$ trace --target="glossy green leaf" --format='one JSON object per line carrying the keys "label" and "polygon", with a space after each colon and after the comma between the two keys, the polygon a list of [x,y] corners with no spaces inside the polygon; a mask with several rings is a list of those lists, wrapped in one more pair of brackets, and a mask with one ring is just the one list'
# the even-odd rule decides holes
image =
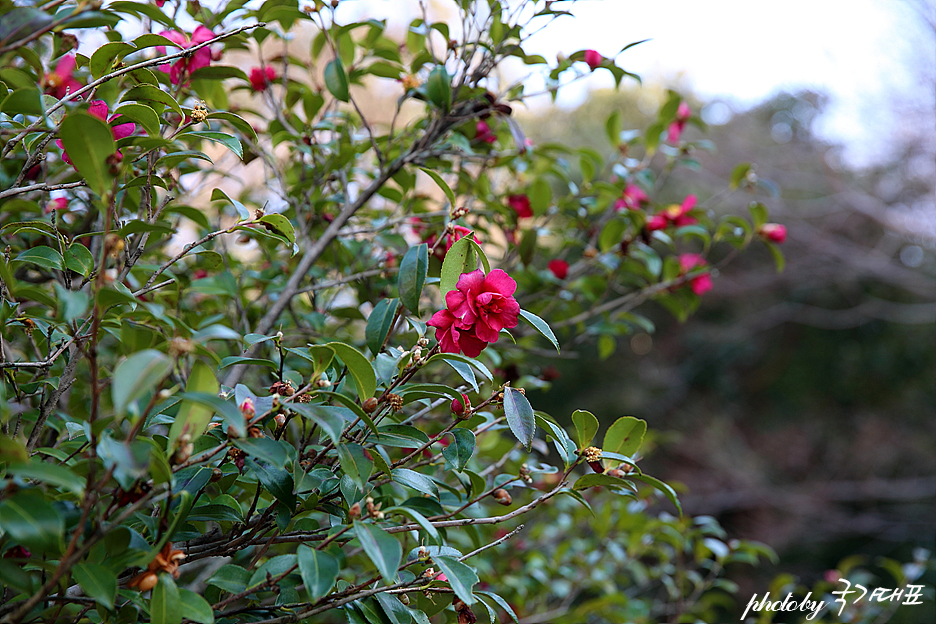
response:
{"label": "glossy green leaf", "polygon": [[224,146],[230,150],[242,160],[244,155],[242,144],[239,139],[231,135],[225,133],[214,131],[191,131],[183,134],[178,138],[194,137],[211,141]]}
{"label": "glossy green leaf", "polygon": [[605,435],[602,449],[630,457],[634,455],[640,446],[647,429],[646,421],[630,416],[626,416],[618,419],[610,426]]}
{"label": "glossy green leaf", "polygon": [[535,432],[535,420],[532,408],[525,396],[516,388],[506,387],[504,391],[504,411],[509,426],[513,435],[530,451]]}
{"label": "glossy green leaf", "polygon": [[[33,456],[28,463],[14,463],[7,468],[8,473],[27,479],[36,480],[70,491],[80,497],[84,494],[86,480],[80,477],[64,465],[41,461],[40,456]],[[4,459],[9,458],[5,455]]]}
{"label": "glossy green leaf", "polygon": [[336,582],[339,572],[339,563],[334,557],[327,553],[312,549],[304,545],[300,545],[297,550],[299,570],[310,599],[314,601],[328,594]]}
{"label": "glossy green leaf", "polygon": [[59,135],[65,150],[73,155],[72,162],[91,189],[103,197],[110,188],[113,177],[111,173],[111,166],[107,161],[117,150],[110,126],[104,121],[83,111],[76,111],[65,117],[61,124]]}
{"label": "glossy green leaf", "polygon": [[9,539],[30,549],[45,551],[56,551],[60,546],[65,523],[54,507],[37,491],[26,490],[19,492],[0,503],[0,525]]}
{"label": "glossy green leaf", "polygon": [[291,474],[279,468],[248,457],[245,465],[253,472],[265,489],[271,493],[275,498],[290,508],[295,507],[294,481]]}
{"label": "glossy green leaf", "polygon": [[331,342],[326,345],[343,361],[352,377],[361,401],[373,396],[377,385],[376,375],[369,361],[362,353],[352,346],[339,342]]}
{"label": "glossy green leaf", "polygon": [[[209,407],[191,402],[183,402],[169,431],[168,449],[173,450],[179,437],[185,433],[193,440],[203,433],[211,420],[214,410]],[[217,395],[219,388],[219,384],[210,367],[201,360],[196,360],[189,375],[185,388],[186,392],[196,392]]]}
{"label": "glossy green leaf", "polygon": [[373,468],[373,462],[365,456],[364,449],[359,444],[351,443],[341,444],[337,446],[338,454],[342,469],[348,476],[358,487],[362,491],[364,490]]}
{"label": "glossy green leaf", "polygon": [[230,427],[237,437],[243,437],[246,433],[246,422],[244,416],[234,403],[235,402],[223,399],[216,394],[200,392],[185,392],[177,397],[184,402],[193,402],[211,409],[222,417],[224,430],[227,431]]}
{"label": "glossy green leaf", "polygon": [[521,317],[533,326],[538,332],[549,340],[557,350],[557,352],[560,351],[558,340],[548,324],[538,316],[528,311],[521,309],[519,313]]}
{"label": "glossy green leaf", "polygon": [[446,253],[441,270],[440,290],[443,295],[455,289],[459,278],[463,274],[475,270],[474,257],[470,238],[464,237],[454,243]]}
{"label": "glossy green leaf", "polygon": [[453,437],[453,441],[448,446],[443,449],[442,454],[455,470],[462,471],[470,460],[475,451],[476,439],[474,434],[470,429],[458,427],[453,429],[449,432]]}
{"label": "glossy green leaf", "polygon": [[77,242],[73,242],[65,251],[63,258],[64,263],[67,268],[84,277],[88,277],[94,269],[94,259],[90,251],[83,245]]}
{"label": "glossy green leaf", "polygon": [[150,602],[150,616],[152,624],[181,624],[182,618],[182,607],[178,589],[172,576],[166,573],[160,573],[158,582],[152,591]]}
{"label": "glossy green leaf", "polygon": [[184,618],[200,624],[214,624],[214,615],[210,605],[202,596],[194,592],[184,588],[178,588],[181,607],[181,613]]}
{"label": "glossy green leaf", "polygon": [[588,473],[578,478],[573,485],[573,490],[582,490],[597,486],[623,487],[633,492],[633,488],[627,480],[606,474],[596,473]]}
{"label": "glossy green leaf", "polygon": [[676,493],[674,489],[666,483],[649,475],[643,474],[635,475],[628,475],[628,479],[642,482],[655,488],[664,494],[667,498],[676,508],[681,517],[682,509]]}
{"label": "glossy green leaf", "polygon": [[119,41],[115,41],[104,44],[97,48],[91,56],[89,63],[89,68],[94,78],[99,78],[110,71],[114,66],[115,61],[121,59],[125,56],[138,50],[133,44]]}
{"label": "glossy green leaf", "polygon": [[117,593],[117,575],[107,567],[99,564],[79,563],[72,568],[72,574],[87,596],[94,599],[97,603],[109,610],[113,610],[115,598]]}
{"label": "glossy green leaf", "polygon": [[433,480],[426,476],[413,470],[405,468],[398,468],[392,470],[391,474],[393,481],[413,489],[423,494],[438,498],[439,494],[438,488]]}
{"label": "glossy green leaf", "polygon": [[113,374],[111,391],[115,412],[119,415],[123,415],[128,405],[146,393],[156,391],[162,381],[171,371],[173,367],[173,362],[165,353],[151,349],[147,349],[133,354],[118,364]]}
{"label": "glossy green leaf", "polygon": [[451,207],[454,207],[456,202],[455,194],[449,186],[439,174],[430,169],[420,167],[420,170],[430,177],[443,192],[448,199]]}
{"label": "glossy green leaf", "polygon": [[402,547],[399,541],[382,529],[374,525],[355,521],[354,526],[357,537],[367,555],[377,568],[386,583],[391,584],[397,582],[397,570],[402,558]]}
{"label": "glossy green leaf", "polygon": [[409,248],[401,261],[398,276],[398,284],[400,299],[407,309],[415,315],[419,315],[419,301],[426,278],[428,269],[428,245],[424,243]]}
{"label": "glossy green leaf", "polygon": [[583,410],[576,410],[572,415],[572,421],[576,429],[577,439],[579,445],[579,449],[584,449],[592,444],[592,442],[599,428],[599,424],[597,419],[591,412]]}
{"label": "glossy green leaf", "polygon": [[348,102],[350,98],[348,78],[340,58],[335,58],[327,64],[324,73],[324,78],[327,89],[335,98],[343,102]]}
{"label": "glossy green leaf", "polygon": [[365,337],[368,347],[373,355],[379,353],[393,326],[399,306],[399,299],[391,298],[393,299],[383,299],[375,305],[368,319],[365,331]]}
{"label": "glossy green leaf", "polygon": [[456,595],[464,602],[469,605],[474,603],[475,599],[472,593],[472,587],[479,582],[477,575],[474,570],[467,565],[452,557],[440,555],[433,557],[433,561],[444,574]]}
{"label": "glossy green leaf", "polygon": [[450,110],[452,103],[452,98],[451,79],[444,66],[440,65],[434,68],[430,73],[425,86],[426,95],[429,101],[445,111]]}
{"label": "glossy green leaf", "polygon": [[227,564],[218,569],[209,579],[207,583],[230,593],[239,593],[246,589],[251,573],[236,564]]}
{"label": "glossy green leaf", "polygon": [[48,269],[62,270],[64,266],[64,260],[61,254],[57,251],[47,246],[40,245],[29,249],[19,254],[12,262],[26,262]]}
{"label": "glossy green leaf", "polygon": [[141,84],[131,88],[121,97],[121,102],[142,101],[148,101],[160,103],[168,106],[181,117],[184,117],[184,113],[176,100],[169,94],[154,86],[145,84]]}
{"label": "glossy green leaf", "polygon": [[264,461],[270,465],[281,468],[285,468],[287,460],[287,454],[282,441],[277,440],[267,437],[261,438],[251,438],[235,439],[231,441],[235,446],[251,456]]}

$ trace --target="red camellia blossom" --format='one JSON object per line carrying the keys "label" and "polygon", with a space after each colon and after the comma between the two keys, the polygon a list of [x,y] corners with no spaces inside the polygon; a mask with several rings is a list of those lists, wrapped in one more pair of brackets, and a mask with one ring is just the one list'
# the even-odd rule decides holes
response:
{"label": "red camellia blossom", "polygon": [[461,393],[461,400],[457,399],[453,399],[451,406],[452,413],[460,416],[471,410],[471,405],[467,394]]}
{"label": "red camellia blossom", "polygon": [[445,295],[447,309],[439,310],[430,320],[428,325],[436,328],[436,337],[443,352],[458,353],[462,352],[469,357],[476,357],[490,343],[496,342],[502,329],[510,329],[518,324],[520,307],[513,295],[518,284],[501,269],[496,269],[485,275],[480,269],[460,276],[455,289]]}
{"label": "red camellia blossom", "polygon": [[787,229],[783,224],[769,223],[764,223],[758,230],[759,234],[769,241],[779,244],[781,244],[785,242],[787,235]]}
{"label": "red camellia blossom", "polygon": [[589,65],[590,69],[594,71],[598,67],[601,65],[605,58],[599,53],[593,49],[589,49],[584,51],[584,61]]}
{"label": "red camellia blossom", "polygon": [[679,142],[683,130],[687,121],[691,116],[692,110],[685,102],[681,102],[677,110],[676,118],[669,126],[667,134],[667,142],[671,144],[675,144]]}
{"label": "red camellia blossom", "polygon": [[496,143],[497,137],[491,130],[490,126],[484,121],[482,120],[477,122],[475,131],[476,133],[474,138],[485,143],[491,144]]}
{"label": "red camellia blossom", "polygon": [[72,76],[76,66],[76,59],[74,55],[66,55],[60,59],[53,71],[45,75],[43,81],[46,93],[58,99],[62,99],[71,92],[75,91],[83,86]]}
{"label": "red camellia blossom", "polygon": [[647,230],[651,231],[664,229],[670,225],[674,225],[678,227],[697,223],[696,219],[687,214],[695,207],[697,200],[696,195],[692,194],[686,197],[681,205],[674,204],[669,206],[661,212],[655,215],[648,220],[646,226]]}
{"label": "red camellia blossom", "polygon": [[67,210],[68,206],[68,201],[65,197],[60,197],[51,200],[48,202],[44,210],[45,213],[49,213],[55,211],[60,211]]}
{"label": "red camellia blossom", "polygon": [[[88,110],[89,113],[103,120],[110,122],[120,117],[119,113],[108,118],[108,114],[109,110],[107,104],[102,100],[95,100],[90,103]],[[115,140],[125,138],[133,134],[136,129],[136,123],[129,122],[110,127]],[[73,164],[67,153],[63,151],[62,157],[65,162],[69,164]],[[56,139],[56,145],[64,151],[64,145],[60,139]],[[117,160],[122,159],[122,155],[119,149],[116,153]]]}
{"label": "red camellia blossom", "polygon": [[252,91],[257,92],[266,90],[277,78],[276,72],[272,66],[265,66],[264,68],[256,67],[252,68],[249,75]]}
{"label": "red camellia blossom", "polygon": [[615,209],[619,211],[626,208],[632,210],[637,210],[643,205],[649,204],[649,196],[638,186],[634,184],[628,184],[623,192],[622,197],[615,202]]}
{"label": "red camellia blossom", "polygon": [[569,266],[566,261],[559,259],[553,259],[547,264],[548,268],[554,275],[558,279],[563,280],[567,277]]}
{"label": "red camellia blossom", "polygon": [[533,215],[530,201],[528,196],[524,194],[515,194],[508,196],[507,205],[514,210],[519,218],[532,217]]}
{"label": "red camellia blossom", "polygon": [[[212,59],[212,55],[208,45],[193,52],[190,56],[179,59],[170,66],[164,65],[157,67],[160,71],[169,74],[170,82],[175,85],[179,84],[182,80],[183,75],[188,76],[198,69],[209,66]],[[180,48],[185,49],[210,40],[215,37],[214,33],[204,26],[199,25],[193,33],[191,39],[186,35],[178,31],[163,31],[158,33],[177,44]],[[166,54],[165,46],[157,46],[157,51],[161,54]]]}
{"label": "red camellia blossom", "polygon": [[[695,254],[681,254],[679,258],[681,274],[686,274],[696,268],[706,266],[707,263],[701,255]],[[712,279],[710,273],[705,273],[695,277],[690,280],[690,285],[692,290],[695,294],[700,296],[709,291],[713,288]]]}

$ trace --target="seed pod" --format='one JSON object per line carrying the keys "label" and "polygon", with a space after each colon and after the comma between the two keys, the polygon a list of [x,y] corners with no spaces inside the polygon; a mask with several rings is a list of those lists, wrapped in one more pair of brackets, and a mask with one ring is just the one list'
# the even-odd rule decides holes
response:
{"label": "seed pod", "polygon": [[501,505],[508,506],[512,504],[512,499],[510,495],[505,489],[499,488],[492,493],[492,497]]}
{"label": "seed pod", "polygon": [[623,478],[626,476],[626,472],[619,468],[614,468],[607,471],[606,474],[613,477],[619,478]]}
{"label": "seed pod", "polygon": [[408,594],[402,593],[404,594],[399,594],[398,597],[400,601],[403,605],[407,606],[410,604],[410,600],[407,595]]}
{"label": "seed pod", "polygon": [[135,585],[140,592],[144,592],[152,590],[158,582],[158,575],[152,572],[146,572],[140,580]]}
{"label": "seed pod", "polygon": [[378,406],[378,402],[376,398],[370,397],[364,401],[362,407],[365,412],[369,414],[375,412]]}

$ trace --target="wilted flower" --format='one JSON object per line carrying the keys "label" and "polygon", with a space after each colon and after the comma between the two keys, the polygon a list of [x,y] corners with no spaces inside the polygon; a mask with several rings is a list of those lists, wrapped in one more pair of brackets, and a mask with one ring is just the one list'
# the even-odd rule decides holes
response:
{"label": "wilted flower", "polygon": [[592,49],[589,49],[584,51],[584,60],[589,66],[592,71],[599,67],[603,62],[604,58],[601,54],[596,51]]}
{"label": "wilted flower", "polygon": [[774,243],[781,244],[785,242],[787,235],[787,229],[783,224],[770,223],[766,223],[758,228],[758,233],[767,240]]}
{"label": "wilted flower", "polygon": [[[169,74],[170,82],[175,85],[181,83],[183,75],[188,76],[198,69],[209,66],[212,58],[209,46],[205,46],[185,57],[179,59],[169,67],[165,65],[158,66],[159,71]],[[186,35],[178,31],[163,31],[159,33],[183,49],[187,49],[193,46],[210,40],[215,37],[214,33],[204,26],[200,25],[195,30],[190,38]],[[157,46],[157,51],[161,54],[166,54],[165,46]]]}
{"label": "wilted flower", "polygon": [[[696,268],[706,266],[707,262],[701,255],[695,254],[683,254],[679,256],[681,272],[684,275]],[[689,282],[692,290],[695,294],[700,296],[709,291],[713,288],[712,278],[710,273],[707,272],[692,278]]]}
{"label": "wilted flower", "polygon": [[529,197],[524,194],[514,194],[507,197],[507,205],[514,210],[519,218],[532,217],[533,214]]}
{"label": "wilted flower", "polygon": [[276,72],[273,67],[268,65],[263,68],[257,67],[252,68],[249,75],[249,80],[253,91],[258,92],[266,90],[277,78]]}
{"label": "wilted flower", "polygon": [[52,72],[45,74],[43,82],[46,93],[60,100],[70,93],[82,87],[81,83],[73,77],[73,73],[76,66],[76,59],[74,55],[69,54],[61,58]]}
{"label": "wilted flower", "polygon": [[548,268],[554,275],[558,279],[563,280],[567,277],[569,266],[566,261],[559,259],[554,259],[548,262]]}

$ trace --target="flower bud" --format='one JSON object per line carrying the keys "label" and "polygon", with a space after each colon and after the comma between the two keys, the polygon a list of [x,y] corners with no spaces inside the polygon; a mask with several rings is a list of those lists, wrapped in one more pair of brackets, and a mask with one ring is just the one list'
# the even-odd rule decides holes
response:
{"label": "flower bud", "polygon": [[400,601],[403,605],[407,606],[410,604],[410,600],[407,595],[408,594],[402,593],[404,594],[398,594],[398,597]]}
{"label": "flower bud", "polygon": [[283,412],[278,412],[274,417],[274,421],[278,427],[284,426],[286,422],[286,416]]}
{"label": "flower bud", "polygon": [[355,520],[361,516],[361,506],[360,502],[355,502],[349,509],[348,515],[350,520]]}
{"label": "flower bud", "polygon": [[246,397],[239,407],[240,410],[245,419],[251,419],[255,417],[255,406],[251,397]]}
{"label": "flower bud", "polygon": [[499,488],[492,493],[492,497],[501,505],[508,506],[512,504],[512,499],[510,495],[505,489]]}
{"label": "flower bud", "polygon": [[378,404],[377,398],[371,397],[367,398],[362,405],[363,410],[368,414],[372,413],[377,410]]}
{"label": "flower bud", "polygon": [[785,226],[781,224],[771,223],[765,223],[758,228],[758,233],[765,239],[774,243],[781,244],[785,242],[787,235],[787,230]]}
{"label": "flower bud", "polygon": [[461,418],[470,416],[471,412],[471,404],[466,394],[462,393],[461,395],[462,399],[453,399],[451,406],[451,411],[456,417]]}

